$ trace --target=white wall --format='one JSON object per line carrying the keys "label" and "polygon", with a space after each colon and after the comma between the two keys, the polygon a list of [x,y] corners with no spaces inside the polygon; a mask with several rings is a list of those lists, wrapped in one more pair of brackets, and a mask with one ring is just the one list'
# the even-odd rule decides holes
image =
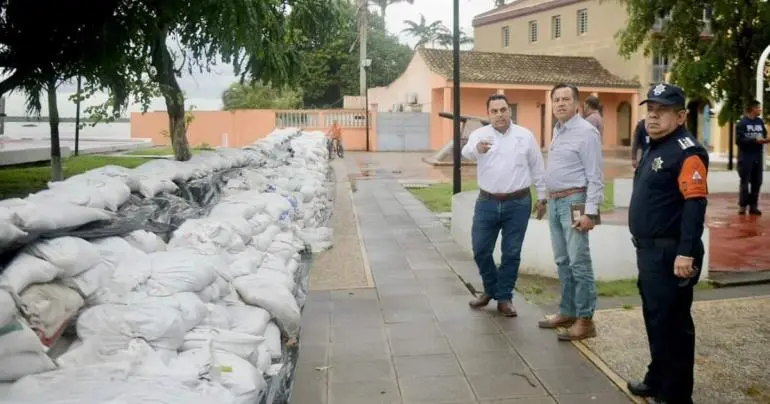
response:
{"label": "white wall", "polygon": [[422,106],[422,112],[431,112],[431,79],[432,73],[418,52],[415,52],[413,58],[402,75],[387,86],[368,89],[369,105],[376,105],[376,111],[383,112],[387,112],[394,108],[394,104],[407,104],[408,93],[416,93],[417,97],[417,103]]}
{"label": "white wall", "polygon": [[[637,278],[636,254],[627,225],[601,224],[590,232],[591,255],[596,279],[603,281]],[[558,278],[551,245],[549,228],[547,220],[530,219],[522,250],[520,273]],[[458,245],[467,253],[472,254],[471,229],[475,201],[478,195],[478,191],[468,191],[453,196],[451,232]],[[707,252],[704,261],[701,279],[708,279],[709,257],[709,231],[705,228],[703,236],[704,245]],[[494,255],[498,263],[500,258],[500,239],[499,236]]]}
{"label": "white wall", "polygon": [[[737,171],[713,171],[708,173],[708,190],[710,194],[725,193],[737,193],[739,190],[739,177]],[[633,180],[629,178],[616,178],[614,181],[614,206],[628,209],[630,203]],[[770,194],[770,186],[765,186],[761,188],[761,194]],[[770,178],[770,171],[763,172],[764,178]]]}

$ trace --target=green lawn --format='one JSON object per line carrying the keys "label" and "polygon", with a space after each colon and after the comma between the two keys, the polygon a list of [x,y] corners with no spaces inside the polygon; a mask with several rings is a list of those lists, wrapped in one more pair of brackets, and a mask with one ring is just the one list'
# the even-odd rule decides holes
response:
{"label": "green lawn", "polygon": [[[155,156],[174,155],[172,147],[151,147],[153,148],[140,149],[134,150],[125,154],[131,155],[142,156]],[[197,147],[191,148],[191,152],[194,154],[200,153],[201,151],[210,150],[214,150],[213,148],[204,146]]]}
{"label": "green lawn", "polygon": [[[0,168],[0,199],[19,197],[25,197],[31,193],[47,188],[47,184],[50,180],[51,172],[50,163]],[[81,156],[64,159],[62,163],[65,177],[69,177],[89,170],[107,165],[115,165],[133,168],[147,162],[147,158],[135,157]]]}
{"label": "green lawn", "polygon": [[[409,190],[432,211],[437,213],[450,212],[451,208],[452,190],[453,188],[451,183],[440,183],[424,188],[413,188]],[[600,209],[603,212],[610,212],[613,208],[613,182],[607,182],[604,189],[605,199]],[[478,189],[477,181],[473,180],[469,180],[462,183],[461,191],[468,191]],[[533,204],[537,201],[533,197]],[[533,187],[533,195],[536,193]]]}

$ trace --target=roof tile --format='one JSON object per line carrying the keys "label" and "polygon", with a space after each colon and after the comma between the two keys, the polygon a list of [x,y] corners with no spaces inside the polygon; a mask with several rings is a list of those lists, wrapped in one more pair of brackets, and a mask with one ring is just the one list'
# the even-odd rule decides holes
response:
{"label": "roof tile", "polygon": [[[619,88],[640,88],[638,81],[621,78],[609,72],[594,57],[539,55],[484,52],[477,51],[460,51],[460,77],[463,82],[512,84],[551,85],[562,82],[580,86]],[[448,80],[453,79],[453,54],[451,50],[420,48],[418,51],[432,71]]]}

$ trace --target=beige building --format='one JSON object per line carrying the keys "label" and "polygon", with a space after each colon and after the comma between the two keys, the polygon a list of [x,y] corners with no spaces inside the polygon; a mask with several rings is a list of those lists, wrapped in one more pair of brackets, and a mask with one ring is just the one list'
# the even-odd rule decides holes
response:
{"label": "beige building", "polygon": [[[665,80],[670,65],[667,58],[655,54],[646,56],[640,51],[628,58],[621,56],[615,35],[625,26],[627,18],[625,7],[616,0],[517,0],[476,16],[473,21],[475,44],[474,51],[501,52],[521,54],[587,56],[595,58],[610,72],[622,78],[640,82],[638,97],[643,99],[650,84]],[[688,126],[702,139],[705,126],[711,125],[703,115],[703,108],[708,101],[702,100],[691,100],[690,111],[691,121]],[[624,145],[628,144],[631,128],[618,128],[618,144]],[[659,28],[664,19],[660,19],[653,30]],[[618,116],[624,115],[628,112],[617,110]]]}

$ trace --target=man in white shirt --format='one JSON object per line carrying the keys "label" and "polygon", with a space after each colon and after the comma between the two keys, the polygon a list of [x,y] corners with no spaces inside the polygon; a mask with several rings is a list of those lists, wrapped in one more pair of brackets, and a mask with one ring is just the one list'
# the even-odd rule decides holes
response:
{"label": "man in white shirt", "polygon": [[[504,316],[513,317],[517,315],[512,303],[513,291],[517,279],[522,245],[532,209],[532,198],[529,188],[534,184],[537,190],[539,212],[543,211],[546,197],[544,175],[544,161],[532,131],[512,123],[510,106],[504,95],[493,95],[486,101],[490,124],[475,130],[470,136],[462,151],[463,158],[477,161],[477,176],[480,192],[475,207],[472,229],[472,246],[474,255],[484,286],[484,292],[468,304],[475,309],[486,307],[493,298],[497,301],[497,308]],[[498,236],[502,230],[502,260],[499,268],[494,264],[493,253]]]}

